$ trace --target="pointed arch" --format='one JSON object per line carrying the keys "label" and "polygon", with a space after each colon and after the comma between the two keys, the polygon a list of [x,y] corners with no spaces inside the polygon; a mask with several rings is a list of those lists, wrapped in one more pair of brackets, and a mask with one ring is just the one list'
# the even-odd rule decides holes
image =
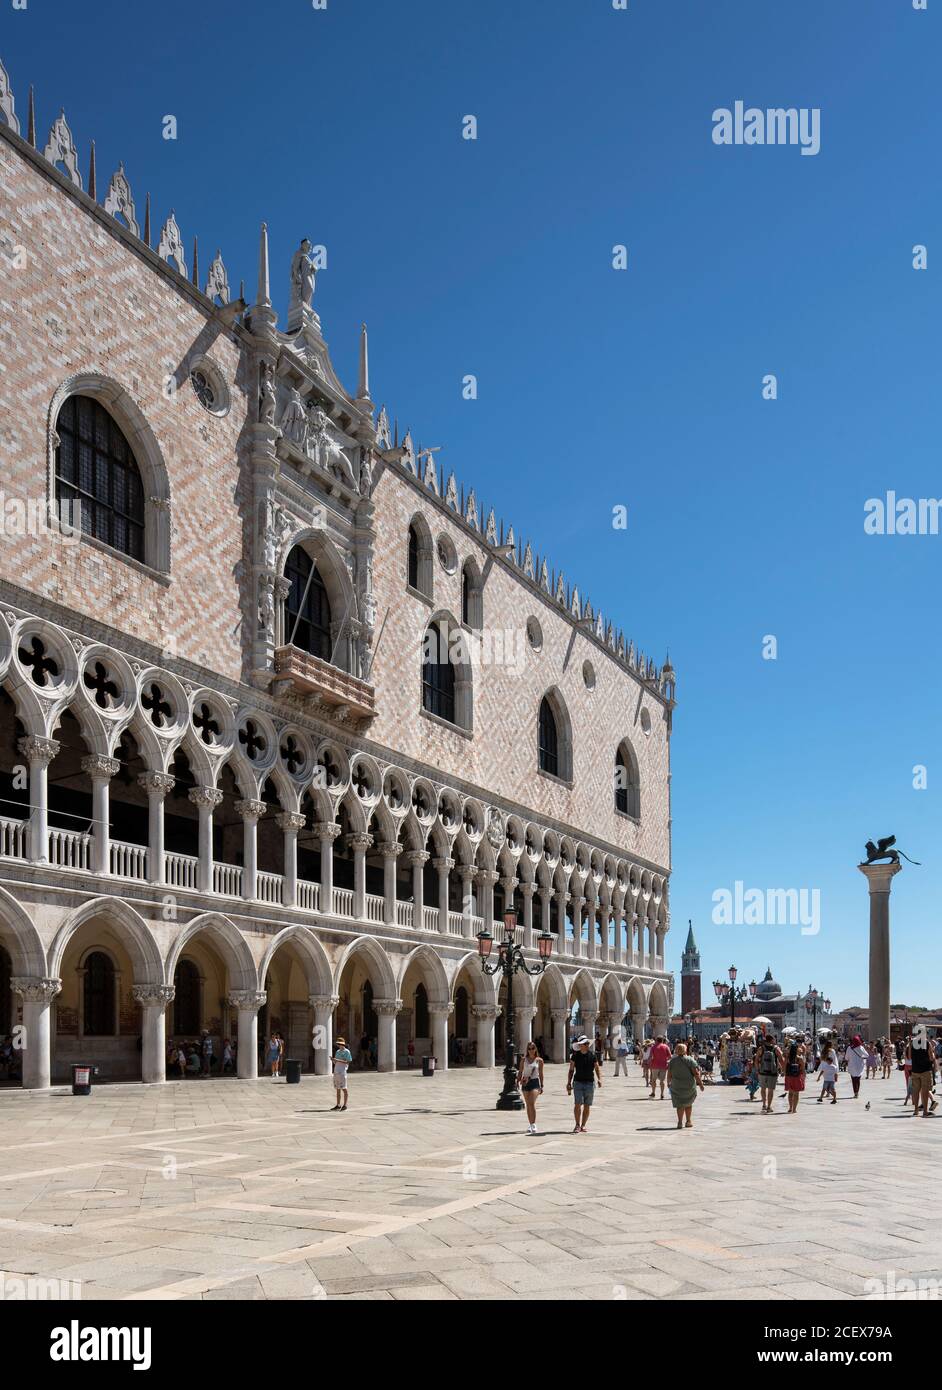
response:
{"label": "pointed arch", "polygon": [[614,801],[615,811],[639,821],[641,814],[641,797],[640,770],[638,760],[630,741],[625,737],[619,744],[615,755],[614,778]]}
{"label": "pointed arch", "polygon": [[292,925],[281,930],[270,940],[258,968],[258,979],[265,982],[274,957],[281,946],[289,942],[295,945],[304,963],[310,992],[314,994],[329,996],[333,989],[331,965],[325,950],[309,927],[298,925]]}
{"label": "pointed arch", "polygon": [[131,905],[119,898],[102,896],[88,901],[72,912],[58,930],[49,951],[49,974],[58,977],[68,943],[76,931],[87,922],[96,918],[106,919],[112,926],[123,928],[127,939],[122,938],[133,963],[135,983],[160,984],[165,982],[164,968],[160,949],[149,924]]}
{"label": "pointed arch", "polygon": [[572,781],[573,751],[572,725],[567,705],[558,687],[553,685],[544,693],[539,702],[536,733],[537,749],[537,768],[541,773],[567,781]]}
{"label": "pointed arch", "polygon": [[441,611],[434,615],[426,627],[420,652],[421,672],[421,707],[423,711],[469,732],[473,726],[473,672],[467,635],[449,612]]}
{"label": "pointed arch", "polygon": [[360,937],[352,941],[343,954],[337,966],[335,974],[335,993],[339,991],[344,972],[351,960],[363,956],[376,973],[375,983],[379,988],[373,997],[393,999],[397,998],[397,984],[390,961],[383,950],[371,937]]}
{"label": "pointed arch", "polygon": [[440,956],[427,945],[423,943],[403,958],[398,980],[397,989],[401,990],[410,969],[414,964],[420,968],[427,991],[430,1004],[446,1004],[450,1001],[451,993],[446,972]]}
{"label": "pointed arch", "polygon": [[10,955],[13,975],[38,978],[46,977],[47,973],[46,954],[39,934],[31,919],[22,907],[7,890],[0,888],[0,944],[4,945]]}
{"label": "pointed arch", "polygon": [[431,531],[426,520],[420,512],[416,512],[410,520],[407,533],[406,576],[407,588],[429,600],[433,600],[434,549]]}
{"label": "pointed arch", "polygon": [[195,937],[205,932],[217,945],[229,970],[230,988],[234,990],[255,990],[260,988],[258,971],[247,941],[237,926],[222,913],[211,911],[198,915],[180,931],[171,948],[166,965],[167,980],[172,981],[178,963],[184,949]]}
{"label": "pointed arch", "polygon": [[569,980],[569,995],[570,999],[574,996],[579,1001],[581,1011],[597,1014],[599,1010],[599,1001],[596,983],[587,970],[581,969]]}

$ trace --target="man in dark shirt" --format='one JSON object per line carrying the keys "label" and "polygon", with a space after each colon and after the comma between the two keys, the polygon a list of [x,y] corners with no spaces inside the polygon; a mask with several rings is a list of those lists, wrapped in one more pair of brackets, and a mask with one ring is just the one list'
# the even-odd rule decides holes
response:
{"label": "man in dark shirt", "polygon": [[574,1114],[575,1124],[573,1133],[586,1133],[590,1110],[594,1099],[596,1083],[600,1089],[602,1082],[600,1069],[597,1057],[589,1049],[589,1038],[582,1034],[576,1041],[571,1055],[567,1080],[567,1094],[574,1094]]}

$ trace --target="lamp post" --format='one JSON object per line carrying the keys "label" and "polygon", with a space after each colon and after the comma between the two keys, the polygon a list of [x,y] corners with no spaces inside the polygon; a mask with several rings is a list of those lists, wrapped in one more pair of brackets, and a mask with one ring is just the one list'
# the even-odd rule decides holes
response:
{"label": "lamp post", "polygon": [[755,981],[751,982],[747,992],[746,987],[741,987],[738,992],[735,987],[735,981],[737,977],[737,969],[733,964],[729,969],[729,985],[722,981],[713,981],[717,999],[722,1007],[728,1007],[730,1014],[730,1028],[735,1027],[735,1004],[737,999],[741,1002],[750,997],[754,999],[756,990]]}
{"label": "lamp post", "polygon": [[515,1017],[513,1003],[513,976],[520,969],[531,976],[541,974],[550,960],[554,938],[552,933],[540,931],[538,938],[539,961],[532,967],[527,965],[521,946],[516,941],[518,918],[517,910],[512,908],[504,912],[504,937],[498,944],[497,959],[490,960],[494,939],[486,928],[478,934],[479,952],[483,972],[487,975],[502,974],[507,986],[506,1004],[507,1022],[505,1037],[505,1060],[503,1089],[496,1104],[498,1110],[521,1110],[524,1104],[517,1087],[517,1072],[515,1048]]}

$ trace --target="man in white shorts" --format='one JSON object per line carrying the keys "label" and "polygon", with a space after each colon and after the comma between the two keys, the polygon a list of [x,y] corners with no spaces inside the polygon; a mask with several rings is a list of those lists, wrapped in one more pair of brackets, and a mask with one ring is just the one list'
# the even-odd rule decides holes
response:
{"label": "man in white shorts", "polygon": [[336,1103],[332,1110],[346,1111],[348,1099],[347,1074],[348,1069],[352,1061],[352,1054],[346,1046],[344,1037],[337,1037],[335,1044],[333,1059],[333,1082],[336,1094]]}

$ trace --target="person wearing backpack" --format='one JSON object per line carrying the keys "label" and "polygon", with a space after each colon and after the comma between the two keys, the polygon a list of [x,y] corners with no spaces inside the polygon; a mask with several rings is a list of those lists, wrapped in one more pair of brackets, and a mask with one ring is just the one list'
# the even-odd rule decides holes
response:
{"label": "person wearing backpack", "polygon": [[804,1046],[793,1040],[789,1043],[784,1066],[784,1087],[788,1102],[788,1113],[796,1114],[801,1092],[805,1089],[806,1055]]}
{"label": "person wearing backpack", "polygon": [[771,1038],[762,1038],[757,1046],[756,1063],[760,1083],[762,1104],[762,1113],[768,1114],[772,1113],[772,1104],[779,1075],[783,1067],[783,1061],[781,1051]]}
{"label": "person wearing backpack", "polygon": [[619,1070],[621,1067],[622,1075],[628,1076],[627,1062],[629,1055],[629,1049],[626,1041],[623,1035],[619,1034],[615,1042],[615,1061],[614,1076],[619,1075]]}

